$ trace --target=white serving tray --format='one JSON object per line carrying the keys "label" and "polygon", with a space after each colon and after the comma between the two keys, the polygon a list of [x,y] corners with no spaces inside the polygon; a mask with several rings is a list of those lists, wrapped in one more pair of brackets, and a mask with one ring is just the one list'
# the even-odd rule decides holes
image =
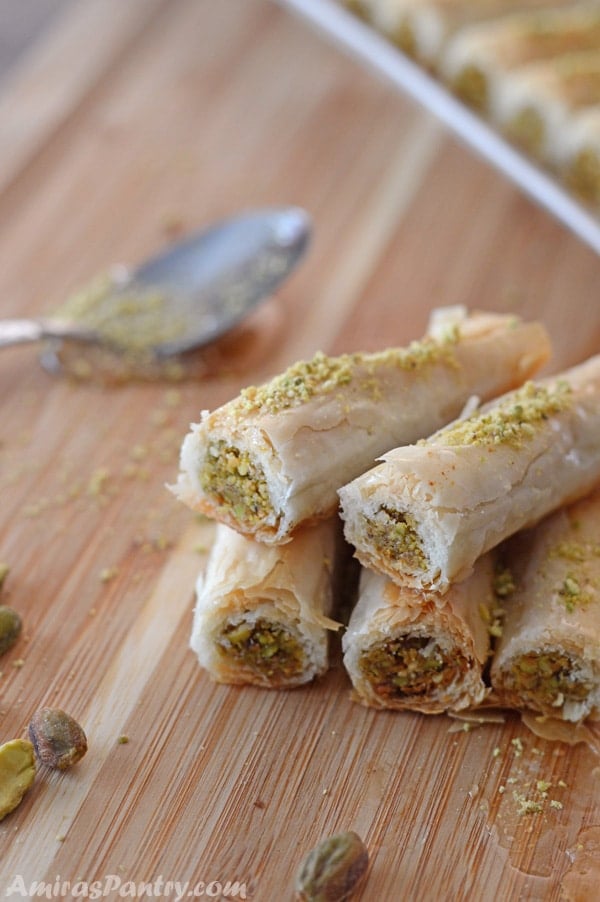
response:
{"label": "white serving tray", "polygon": [[600,220],[584,207],[564,188],[547,173],[511,145],[482,119],[459,101],[440,83],[398,50],[384,37],[334,0],[277,0],[281,5],[299,14],[340,46],[388,80],[432,113],[464,142],[505,175],[525,193],[547,210],[600,255]]}

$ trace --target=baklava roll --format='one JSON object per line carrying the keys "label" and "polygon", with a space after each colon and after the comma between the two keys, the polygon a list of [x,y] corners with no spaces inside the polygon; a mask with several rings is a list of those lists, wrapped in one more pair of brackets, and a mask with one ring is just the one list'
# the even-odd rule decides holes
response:
{"label": "baklava roll", "polygon": [[569,53],[600,49],[600,8],[597,2],[569,4],[564,8],[535,12],[516,13],[497,20],[469,26],[459,31],[448,43],[443,55],[441,70],[443,78],[461,98],[472,106],[493,116],[497,105],[498,85],[505,73],[536,61],[547,60]]}
{"label": "baklava roll", "polygon": [[564,136],[569,133],[578,112],[600,104],[600,50],[580,53],[574,53],[520,68],[498,80],[497,107],[493,114],[495,124],[505,132],[508,137],[542,162],[551,166],[559,165]]}
{"label": "baklava roll", "polygon": [[502,631],[493,659],[491,681],[500,701],[507,706],[538,712],[549,717],[576,722],[586,718],[600,720],[600,490],[590,496],[551,515],[535,527],[516,536],[509,542],[504,553],[504,560],[512,578],[514,589],[503,602],[504,613]]}
{"label": "baklava roll", "polygon": [[201,664],[218,683],[249,684],[270,688],[288,688],[308,682],[325,671],[328,664],[328,631],[338,629],[340,624],[330,618],[334,604],[334,584],[340,541],[340,526],[336,517],[299,531],[292,542],[282,546],[265,545],[218,524],[205,573],[198,578],[191,645]]}
{"label": "baklava roll", "polygon": [[586,495],[600,479],[600,355],[558,377],[528,384],[412,446],[398,448],[383,456],[381,463],[340,490],[346,539],[355,546],[357,558],[402,585],[441,592],[469,575],[477,558],[520,529],[528,527],[558,507]]}
{"label": "baklava roll", "polygon": [[467,24],[484,21],[516,11],[531,10],[560,6],[573,0],[408,0],[407,0],[362,0],[361,15],[370,21],[376,29],[384,34],[404,52],[434,69],[444,45],[451,35]]}
{"label": "baklava roll", "polygon": [[343,639],[344,664],[353,684],[355,701],[378,708],[405,709],[431,714],[461,710],[480,704],[490,692],[483,679],[483,671],[490,653],[490,627],[495,621],[496,600],[493,587],[493,565],[490,555],[485,555],[477,564],[473,574],[466,580],[454,586],[441,598],[399,587],[374,570],[362,569],[360,580],[359,597]]}
{"label": "baklava roll", "polygon": [[434,316],[428,336],[406,348],[329,357],[319,353],[309,362],[299,362],[264,386],[246,388],[240,396],[211,413],[203,412],[201,422],[192,426],[182,445],[179,480],[173,491],[186,505],[263,542],[286,542],[299,524],[332,515],[337,509],[337,489],[370,467],[382,452],[425,436],[457,416],[471,395],[489,398],[522,383],[549,358],[549,340],[541,324],[526,324],[510,316],[481,313],[468,316],[455,308]]}
{"label": "baklava roll", "polygon": [[569,188],[584,201],[595,207],[600,207],[600,106],[581,112],[571,120],[568,129],[563,131],[558,149],[560,172]]}

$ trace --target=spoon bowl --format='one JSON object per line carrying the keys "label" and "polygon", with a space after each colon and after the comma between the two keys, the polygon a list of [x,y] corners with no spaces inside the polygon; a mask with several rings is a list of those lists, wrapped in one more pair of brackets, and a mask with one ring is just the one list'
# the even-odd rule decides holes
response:
{"label": "spoon bowl", "polygon": [[118,353],[139,352],[158,358],[165,358],[201,347],[224,335],[260,302],[272,294],[297,265],[308,245],[311,229],[308,214],[300,208],[288,207],[251,211],[217,224],[180,242],[132,270],[116,269],[107,280],[68,302],[54,316],[37,319],[0,320],[0,347],[45,339],[58,339],[103,345]]}

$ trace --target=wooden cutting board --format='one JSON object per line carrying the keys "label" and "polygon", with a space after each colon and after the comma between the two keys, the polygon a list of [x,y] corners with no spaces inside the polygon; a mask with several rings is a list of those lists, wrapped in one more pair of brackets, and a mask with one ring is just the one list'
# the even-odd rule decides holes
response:
{"label": "wooden cutting board", "polygon": [[[120,898],[158,880],[185,882],[209,898],[238,880],[238,896],[268,902],[290,898],[294,874],[305,853],[324,835],[353,828],[365,839],[371,855],[371,873],[357,900],[592,900],[600,883],[600,762],[589,749],[538,740],[514,717],[467,732],[448,718],[371,711],[352,703],[336,645],[330,673],[316,685],[285,693],[212,685],[188,648],[195,580],[205,561],[212,530],[175,502],[164,486],[176,476],[178,447],[190,420],[317,348],[331,353],[404,344],[421,335],[432,307],[460,303],[544,320],[555,344],[555,371],[600,350],[599,259],[415,108],[271,2],[260,0],[91,0],[77,5],[2,87],[0,102],[0,314],[12,317],[46,310],[111,262],[140,260],[172,238],[243,208],[293,202],[311,211],[315,226],[311,253],[257,322],[205,359],[206,375],[194,383],[104,385],[69,381],[43,372],[30,346],[0,352],[0,558],[11,565],[5,601],[22,612],[25,634],[0,663],[0,740],[23,735],[32,712],[43,703],[59,706],[74,714],[88,731],[89,754],[65,775],[41,771],[21,806],[0,823],[0,887],[16,890],[44,880],[68,898],[77,880]],[[519,816],[513,792],[534,795],[536,780],[549,781],[560,809],[545,805],[539,815]]]}

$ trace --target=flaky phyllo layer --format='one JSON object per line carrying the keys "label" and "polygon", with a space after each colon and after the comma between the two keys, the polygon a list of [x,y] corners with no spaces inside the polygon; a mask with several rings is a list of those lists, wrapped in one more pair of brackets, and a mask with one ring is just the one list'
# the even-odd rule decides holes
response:
{"label": "flaky phyllo layer", "polygon": [[347,540],[354,546],[362,563],[383,573],[398,584],[442,593],[454,582],[466,578],[478,558],[513,533],[533,523],[561,505],[589,492],[600,478],[600,356],[555,378],[539,383],[529,383],[416,444],[395,449],[382,457],[382,462],[339,490]]}
{"label": "flaky phyllo layer", "polygon": [[369,468],[379,455],[402,443],[411,442],[429,434],[458,415],[471,395],[487,398],[520,384],[546,361],[550,346],[541,325],[521,323],[513,317],[479,314],[468,315],[453,308],[442,321],[438,312],[427,336],[405,348],[330,357],[318,352],[312,360],[299,362],[264,386],[246,388],[238,397],[212,413],[203,412],[201,423],[194,425],[182,445],[180,475],[174,493],[189,506],[265,542],[286,542],[299,524],[332,515],[337,507],[337,488]]}

